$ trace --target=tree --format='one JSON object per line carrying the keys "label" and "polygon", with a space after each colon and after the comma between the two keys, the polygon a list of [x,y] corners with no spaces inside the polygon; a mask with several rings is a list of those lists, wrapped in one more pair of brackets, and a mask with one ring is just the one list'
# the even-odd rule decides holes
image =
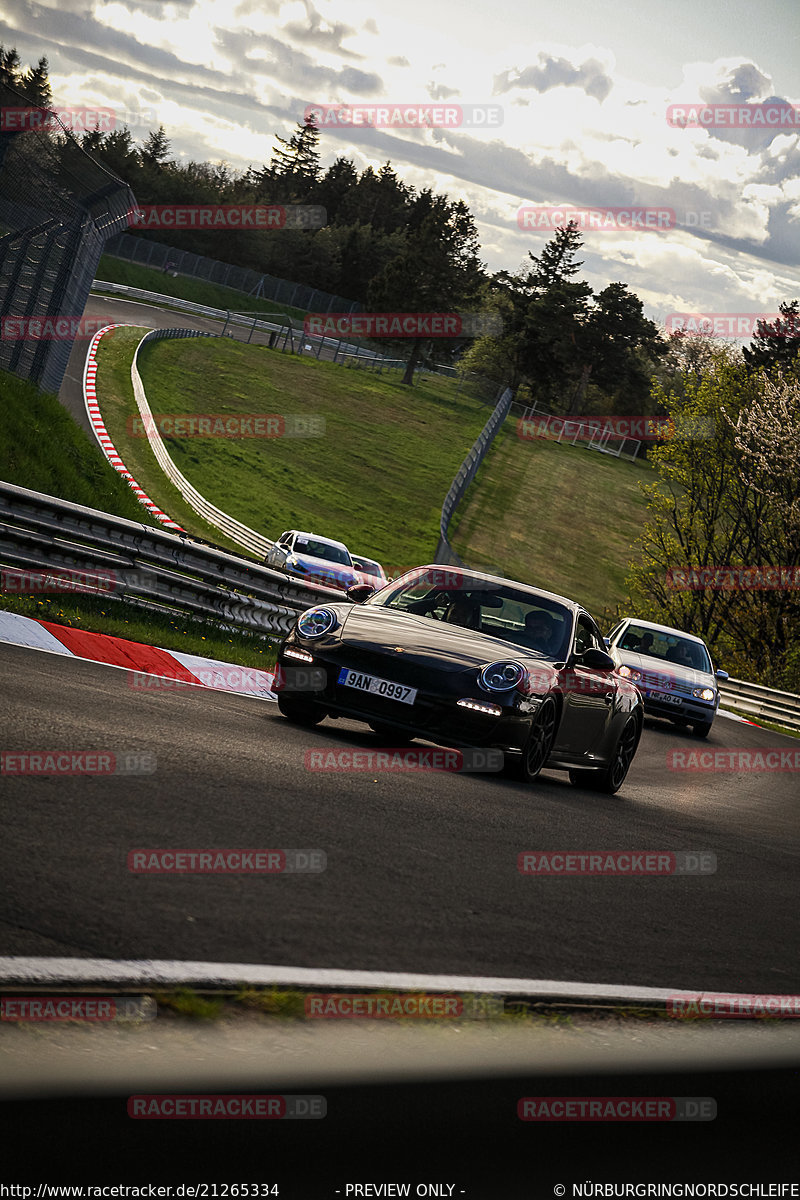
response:
{"label": "tree", "polygon": [[[473,218],[463,200],[451,204],[445,196],[435,196],[427,188],[418,199],[412,227],[408,228],[405,247],[371,283],[368,296],[368,307],[373,311],[412,313],[452,313],[464,310],[477,301],[484,278],[483,268],[478,257],[478,240]],[[424,337],[414,337],[402,382],[410,386],[420,357]]]}
{"label": "tree", "polygon": [[309,197],[310,202],[324,207],[329,225],[335,223],[339,217],[343,204],[358,182],[358,173],[353,162],[341,155],[331,165],[316,185]]}
{"label": "tree", "polygon": [[22,64],[15,46],[6,50],[2,43],[0,43],[0,82],[15,88],[20,89],[22,85]]}
{"label": "tree", "polygon": [[[786,656],[797,655],[795,628],[800,617],[800,598],[796,587],[749,587],[735,570],[726,575],[725,568],[800,568],[800,528],[787,523],[783,502],[797,503],[796,459],[791,456],[790,438],[777,442],[787,450],[785,465],[773,476],[760,474],[761,488],[752,487],[753,461],[748,459],[748,447],[759,453],[750,436],[758,436],[766,447],[770,433],[758,433],[759,422],[768,418],[768,431],[777,435],[780,422],[790,414],[798,431],[797,394],[752,373],[723,349],[717,349],[713,370],[678,391],[665,393],[656,385],[656,399],[671,416],[677,434],[654,448],[649,455],[661,478],[658,483],[644,487],[650,515],[639,542],[641,555],[628,580],[636,610],[665,623],[700,635],[740,670],[777,686],[788,686]],[[696,573],[684,577],[692,586],[676,586],[675,570]],[[800,656],[790,669],[800,673]]]}
{"label": "tree", "polygon": [[30,102],[37,107],[48,109],[52,106],[53,99],[48,72],[48,60],[44,56],[39,59],[36,68],[32,67],[23,75],[20,88]]}
{"label": "tree", "polygon": [[642,407],[641,398],[649,396],[651,367],[654,361],[666,348],[657,326],[645,317],[641,300],[622,283],[616,281],[594,296],[593,306],[576,333],[576,355],[581,367],[581,374],[573,396],[569,412],[580,411],[590,377],[597,386],[614,399],[614,412],[630,412]]}
{"label": "tree", "polygon": [[743,348],[743,355],[746,363],[752,370],[791,369],[799,366],[800,348],[800,301],[795,300],[790,303],[783,303],[778,306],[780,315],[774,322],[762,321],[757,322],[756,333],[749,347]]}
{"label": "tree", "polygon": [[513,303],[513,317],[509,333],[519,340],[519,362],[522,373],[528,378],[533,395],[557,407],[565,406],[565,398],[573,395],[578,378],[575,374],[579,332],[586,321],[592,290],[588,283],[572,280],[582,265],[575,257],[582,244],[577,223],[571,222],[558,230],[539,256],[527,255],[532,266],[512,277],[504,273],[497,277],[507,288]]}
{"label": "tree", "polygon": [[139,152],[139,156],[143,165],[154,168],[159,167],[167,161],[170,151],[171,145],[163,125],[159,125],[158,130],[150,132],[143,146]]}
{"label": "tree", "polygon": [[319,131],[313,117],[309,117],[302,123],[298,123],[297,129],[289,140],[276,136],[278,146],[273,152],[269,166],[264,168],[259,177],[260,195],[272,203],[299,202],[305,200],[318,182],[320,171],[320,164],[318,148]]}
{"label": "tree", "polygon": [[760,392],[733,420],[723,408],[723,414],[735,431],[734,443],[741,456],[740,473],[745,484],[770,502],[785,523],[787,530],[800,534],[800,379],[782,376],[779,372],[776,379],[762,375]]}

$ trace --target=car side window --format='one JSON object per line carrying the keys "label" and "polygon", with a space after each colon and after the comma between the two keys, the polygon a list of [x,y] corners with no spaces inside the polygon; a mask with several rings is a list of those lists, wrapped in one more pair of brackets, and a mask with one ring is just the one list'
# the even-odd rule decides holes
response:
{"label": "car side window", "polygon": [[601,635],[590,619],[585,615],[581,614],[578,618],[574,647],[576,657],[582,657],[586,650],[593,648],[602,650],[606,650]]}

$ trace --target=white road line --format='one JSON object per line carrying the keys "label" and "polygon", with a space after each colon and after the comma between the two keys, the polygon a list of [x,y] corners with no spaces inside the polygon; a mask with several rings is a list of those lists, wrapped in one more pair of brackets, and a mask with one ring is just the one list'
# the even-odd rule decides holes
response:
{"label": "white road line", "polygon": [[699,1000],[705,997],[746,995],[732,992],[714,992],[683,987],[659,988],[642,986],[469,975],[459,975],[276,966],[246,963],[228,963],[170,960],[127,960],[13,956],[0,958],[0,986],[108,986],[120,988],[158,988],[177,986],[212,988],[235,988],[243,985],[315,988],[356,988],[487,994],[492,993],[551,1000],[573,1000],[638,1004],[662,1004],[671,998]]}

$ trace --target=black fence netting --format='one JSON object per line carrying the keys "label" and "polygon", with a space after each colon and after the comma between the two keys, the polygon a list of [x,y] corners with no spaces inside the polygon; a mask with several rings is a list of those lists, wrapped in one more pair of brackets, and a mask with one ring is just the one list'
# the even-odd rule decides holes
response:
{"label": "black fence netting", "polygon": [[129,226],[129,214],[137,205],[130,188],[87,155],[51,111],[32,106],[19,91],[0,80],[0,367],[32,382],[45,391],[58,392],[76,336],[87,336],[80,323],[105,241]]}

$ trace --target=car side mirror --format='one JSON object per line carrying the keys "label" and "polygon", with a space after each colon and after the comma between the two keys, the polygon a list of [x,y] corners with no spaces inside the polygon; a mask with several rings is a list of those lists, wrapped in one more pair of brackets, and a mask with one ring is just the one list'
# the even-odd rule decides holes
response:
{"label": "car side mirror", "polygon": [[348,599],[354,603],[363,603],[373,595],[375,590],[371,585],[361,583],[352,585],[346,589],[345,594]]}
{"label": "car side mirror", "polygon": [[616,665],[612,656],[596,648],[588,648],[579,660],[580,664],[588,668],[598,670],[612,670]]}
{"label": "car side mirror", "polygon": [[610,647],[611,645],[611,641],[609,637],[604,637],[603,640],[606,647]]}
{"label": "car side mirror", "polygon": [[715,673],[717,678],[724,681],[729,679],[729,673],[719,668]]}

